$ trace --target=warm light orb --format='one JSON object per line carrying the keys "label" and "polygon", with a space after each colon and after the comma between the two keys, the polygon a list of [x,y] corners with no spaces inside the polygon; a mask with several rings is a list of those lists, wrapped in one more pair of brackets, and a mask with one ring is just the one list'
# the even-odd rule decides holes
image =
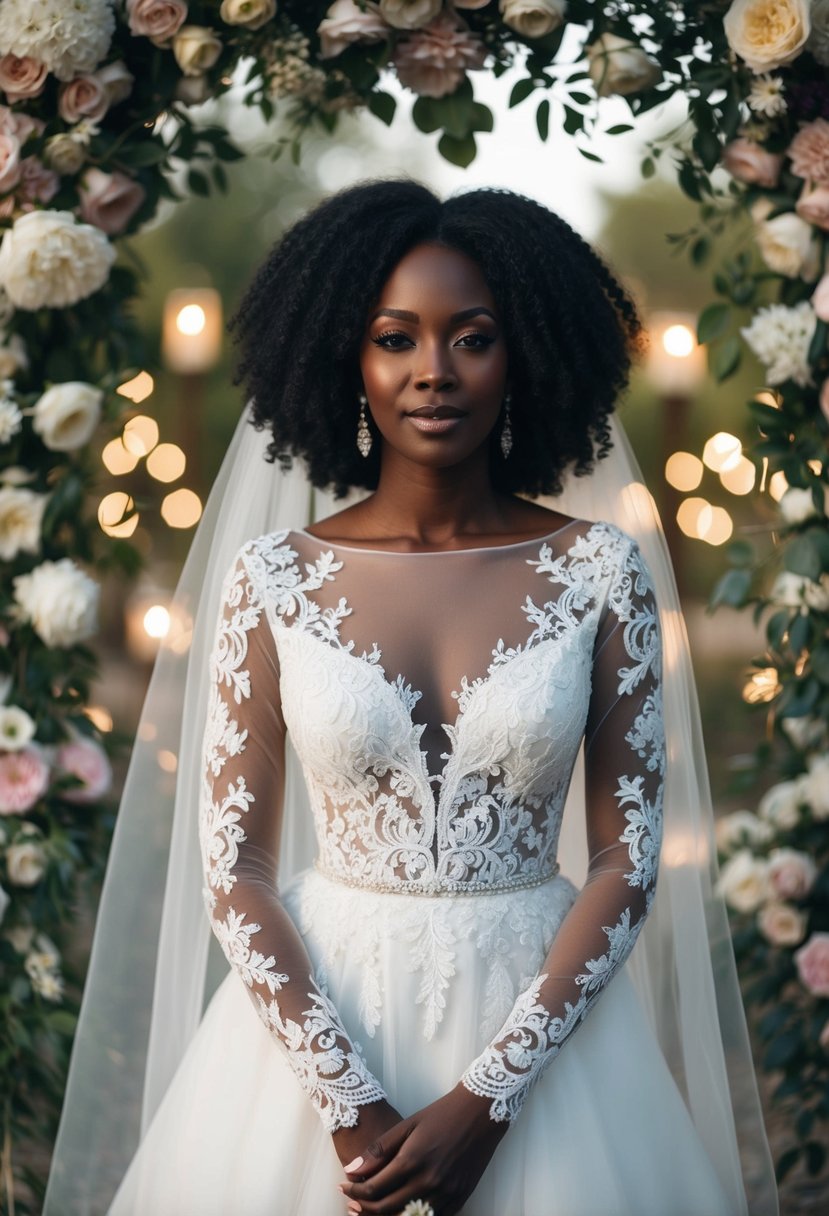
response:
{"label": "warm light orb", "polygon": [[662,337],[662,343],[666,353],[673,357],[680,358],[685,358],[689,356],[696,346],[696,341],[694,335],[688,327],[682,324],[672,324],[664,331]]}
{"label": "warm light orb", "polygon": [[665,478],[670,485],[681,492],[688,492],[698,487],[702,478],[704,466],[698,457],[685,451],[677,451],[668,458],[665,467]]}
{"label": "warm light orb", "polygon": [[728,511],[718,506],[712,506],[710,518],[706,519],[704,529],[701,535],[701,539],[705,540],[708,544],[716,546],[722,544],[730,538],[733,532],[733,522]]}
{"label": "warm light orb", "polygon": [[789,487],[785,474],[781,471],[777,471],[770,478],[768,484],[768,491],[771,497],[777,502],[779,502]]}
{"label": "warm light orb", "polygon": [[143,617],[143,627],[149,637],[159,639],[165,637],[170,628],[170,615],[168,609],[160,604],[153,604],[145,613]]}
{"label": "warm light orb", "polygon": [[151,395],[154,390],[154,379],[147,371],[141,371],[136,376],[120,385],[116,391],[137,405]]}
{"label": "warm light orb", "polygon": [[766,703],[774,699],[781,689],[778,679],[778,671],[772,667],[767,667],[753,672],[743,687],[742,694],[743,700],[750,704]]}
{"label": "warm light orb", "polygon": [[111,714],[105,707],[99,706],[87,706],[84,712],[100,732],[107,733],[113,729],[113,719]]}
{"label": "warm light orb", "polygon": [[167,749],[159,749],[157,756],[158,765],[164,772],[175,773],[177,766],[177,757],[175,753]]}
{"label": "warm light orb", "polygon": [[138,456],[126,448],[120,438],[115,438],[106,444],[101,455],[102,462],[108,471],[113,475],[121,475],[131,472],[135,467],[138,461]]}
{"label": "warm light orb", "polygon": [[745,495],[751,492],[754,486],[756,477],[756,469],[753,463],[745,456],[741,456],[737,464],[720,472],[719,477],[724,488],[735,495]]}
{"label": "warm light orb", "polygon": [[742,455],[742,444],[736,436],[726,432],[719,432],[707,439],[703,452],[702,460],[705,465],[713,471],[718,473],[736,467]]}
{"label": "warm light orb", "polygon": [[181,488],[166,495],[162,502],[160,510],[163,519],[170,527],[187,528],[194,526],[199,520],[202,510],[202,505],[198,495],[193,491],[185,488]]}
{"label": "warm light orb", "polygon": [[153,478],[162,482],[170,482],[183,475],[186,465],[186,456],[180,447],[173,443],[163,443],[155,447],[147,458],[146,466],[149,473]]}
{"label": "warm light orb", "polygon": [[98,517],[99,525],[106,534],[113,537],[127,537],[132,535],[139,522],[139,513],[135,511],[133,497],[122,491],[116,491],[105,496],[101,501],[98,508]]}
{"label": "warm light orb", "polygon": [[176,328],[181,334],[191,337],[196,336],[204,330],[206,323],[206,316],[205,311],[199,304],[191,303],[181,308],[178,312],[175,319]]}
{"label": "warm light orb", "polygon": [[159,429],[155,420],[146,415],[139,415],[127,421],[123,433],[123,444],[127,449],[138,457],[142,457],[148,455],[159,441]]}
{"label": "warm light orb", "polygon": [[691,497],[686,499],[680,504],[676,515],[677,523],[684,534],[693,539],[702,539],[711,524],[713,507],[706,499],[699,497]]}

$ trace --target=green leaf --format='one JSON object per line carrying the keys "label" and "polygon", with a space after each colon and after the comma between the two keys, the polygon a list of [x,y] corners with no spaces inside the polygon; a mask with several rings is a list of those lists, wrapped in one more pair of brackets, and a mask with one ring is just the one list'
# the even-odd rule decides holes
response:
{"label": "green leaf", "polygon": [[711,374],[718,382],[722,382],[734,373],[739,366],[741,355],[741,348],[739,338],[735,336],[731,336],[722,340],[716,345],[708,347],[708,364]]}
{"label": "green leaf", "polygon": [[748,410],[764,432],[789,431],[789,422],[783,411],[767,403],[751,399],[747,404]]}
{"label": "green leaf", "polygon": [[766,625],[766,635],[770,645],[775,650],[779,650],[782,646],[783,642],[783,638],[789,627],[789,614],[787,610],[782,610],[773,614],[768,621]]}
{"label": "green leaf", "polygon": [[792,1147],[784,1152],[778,1159],[776,1164],[775,1171],[776,1181],[780,1184],[800,1160],[801,1152],[800,1147]]}
{"label": "green leaf", "polygon": [[438,151],[447,161],[465,169],[474,159],[477,151],[474,137],[471,133],[460,139],[455,138],[449,134],[444,134],[438,142]]}
{"label": "green leaf", "polygon": [[711,606],[715,607],[721,604],[725,604],[735,607],[741,607],[745,605],[749,594],[752,580],[752,571],[747,569],[732,569],[720,578],[714,589],[711,599]]}
{"label": "green leaf", "polygon": [[187,185],[192,194],[202,197],[209,197],[210,189],[209,182],[206,176],[198,170],[194,169],[189,169],[187,176]]}
{"label": "green leaf", "polygon": [[471,131],[490,132],[493,130],[494,122],[493,115],[489,107],[482,103],[474,102],[471,108],[471,116],[470,127]]}
{"label": "green leaf", "polygon": [[809,615],[804,612],[796,615],[789,628],[788,644],[794,654],[799,655],[809,643],[811,634],[811,623]]}
{"label": "green leaf", "polygon": [[816,325],[808,350],[807,359],[809,363],[815,363],[826,350],[827,344],[827,334],[829,334],[829,323],[823,320],[818,319]]}
{"label": "green leaf", "polygon": [[655,163],[652,157],[648,156],[641,162],[641,176],[646,179],[653,177],[656,171]]}
{"label": "green leaf", "polygon": [[780,1035],[773,1041],[763,1057],[763,1067],[771,1071],[782,1067],[792,1061],[802,1047],[802,1041],[800,1033],[796,1030],[790,1030]]}
{"label": "green leaf", "polygon": [[397,103],[395,98],[389,93],[382,91],[373,91],[369,98],[368,105],[369,111],[385,124],[390,125],[394,117]]}
{"label": "green leaf", "polygon": [[161,140],[149,139],[139,144],[126,144],[117,151],[115,159],[133,167],[147,167],[159,164],[166,160],[168,155],[168,150]]}
{"label": "green leaf", "polygon": [[540,139],[545,143],[549,134],[549,127],[550,105],[549,99],[544,98],[539,104],[536,114],[536,123]]}
{"label": "green leaf", "polygon": [[566,133],[572,135],[583,129],[584,123],[584,115],[570,106],[565,104],[565,119],[563,124],[563,128]]}
{"label": "green leaf", "polygon": [[519,104],[529,96],[535,90],[536,86],[535,81],[531,78],[524,78],[516,82],[511,91],[508,103],[508,108],[512,108]]}
{"label": "green leaf", "polygon": [[584,158],[597,163],[605,163],[602,157],[577,145],[577,149]]}
{"label": "green leaf", "polygon": [[412,107],[412,117],[415,124],[420,131],[429,134],[439,129],[442,124],[440,115],[436,105],[435,99],[424,96],[419,96]]}
{"label": "green leaf", "polygon": [[618,135],[634,129],[632,124],[623,123],[619,123],[607,129],[603,134],[610,135]]}
{"label": "green leaf", "polygon": [[819,581],[823,565],[820,550],[813,542],[811,536],[807,533],[798,536],[787,545],[784,554],[784,565],[786,570],[807,578],[815,582]]}
{"label": "green leaf", "polygon": [[817,1141],[809,1141],[806,1146],[806,1168],[810,1176],[816,1176],[822,1171],[827,1155],[827,1151],[825,1145]]}
{"label": "green leaf", "polygon": [[753,562],[755,554],[752,544],[745,540],[739,539],[730,542],[727,546],[726,553],[729,561],[736,566],[748,566]]}
{"label": "green leaf", "polygon": [[710,342],[723,336],[731,323],[732,312],[729,303],[716,302],[707,306],[700,315],[697,324],[697,342],[702,345]]}

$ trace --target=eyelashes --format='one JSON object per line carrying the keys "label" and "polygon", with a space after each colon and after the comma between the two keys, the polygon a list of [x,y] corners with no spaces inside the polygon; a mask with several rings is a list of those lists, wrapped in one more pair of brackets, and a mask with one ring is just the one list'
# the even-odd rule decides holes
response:
{"label": "eyelashes", "polygon": [[[380,347],[391,350],[398,350],[405,349],[407,345],[414,345],[412,339],[405,332],[391,330],[382,333],[371,338],[372,343]],[[463,344],[462,349],[483,350],[492,345],[495,340],[492,336],[478,331],[462,335],[457,341],[457,345]],[[465,345],[467,339],[474,339],[474,344]]]}

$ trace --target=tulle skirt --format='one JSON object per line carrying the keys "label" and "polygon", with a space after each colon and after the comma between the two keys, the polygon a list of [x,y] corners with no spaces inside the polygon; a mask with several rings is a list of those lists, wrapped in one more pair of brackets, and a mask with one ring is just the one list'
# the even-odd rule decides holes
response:
{"label": "tulle skirt", "polygon": [[[535,888],[504,893],[433,897],[369,892],[346,887],[308,869],[282,896],[348,1029],[397,1110],[410,1115],[451,1089],[506,1016],[517,992],[536,974],[576,891],[562,876]],[[464,1208],[462,1216],[735,1216],[644,1014],[631,981],[623,967],[537,1083]],[[240,978],[230,973],[215,993],[197,1033],[118,1191],[109,1216],[343,1216],[347,1207],[336,1185],[345,1178],[331,1141],[284,1056],[261,1022]]]}

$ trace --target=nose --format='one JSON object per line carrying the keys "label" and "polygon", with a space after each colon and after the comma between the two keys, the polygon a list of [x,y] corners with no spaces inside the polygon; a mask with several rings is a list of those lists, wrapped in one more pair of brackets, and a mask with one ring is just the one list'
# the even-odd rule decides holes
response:
{"label": "nose", "polygon": [[439,344],[425,344],[422,348],[422,363],[419,371],[414,377],[414,387],[421,391],[450,391],[458,385],[458,378],[453,369],[449,355]]}

